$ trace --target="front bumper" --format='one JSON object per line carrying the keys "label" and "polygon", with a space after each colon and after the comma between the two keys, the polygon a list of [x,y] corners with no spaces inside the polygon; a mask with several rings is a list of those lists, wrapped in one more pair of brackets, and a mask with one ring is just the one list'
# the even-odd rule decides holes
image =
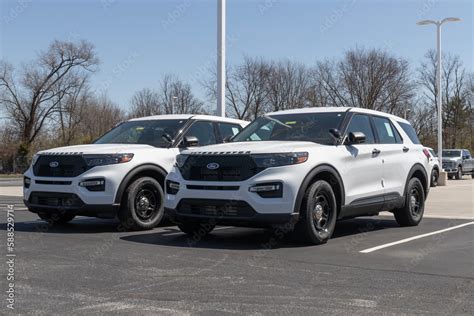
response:
{"label": "front bumper", "polygon": [[[122,166],[114,165],[112,169],[110,166],[100,166],[93,168],[74,178],[62,177],[38,177],[34,175],[31,167],[25,172],[24,176],[32,179],[28,188],[23,187],[23,196],[24,202],[30,211],[37,213],[64,210],[68,212],[73,212],[78,215],[105,217],[113,217],[120,205],[115,203],[115,195],[123,177],[126,173],[126,170],[121,170]],[[79,183],[88,180],[101,178],[105,180],[105,187],[103,191],[91,191],[86,188],[79,185]]]}
{"label": "front bumper", "polygon": [[[261,226],[265,224],[279,224],[288,222],[297,217],[299,212],[294,210],[297,195],[305,174],[301,165],[295,165],[281,167],[269,168],[244,181],[235,182],[227,181],[191,181],[183,179],[179,171],[175,168],[169,173],[167,180],[179,183],[180,189],[173,195],[166,191],[165,208],[170,216],[178,221],[185,219],[214,219],[219,223],[240,226]],[[250,192],[249,188],[257,185],[279,182],[283,188],[281,197],[263,197],[255,192]]]}

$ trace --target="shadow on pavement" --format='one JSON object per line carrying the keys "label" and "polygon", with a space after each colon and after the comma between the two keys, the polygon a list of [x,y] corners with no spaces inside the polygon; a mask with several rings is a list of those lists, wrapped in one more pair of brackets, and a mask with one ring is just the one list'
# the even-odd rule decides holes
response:
{"label": "shadow on pavement", "polygon": [[[51,226],[46,222],[40,219],[24,222],[15,222],[15,231],[18,232],[44,233],[63,234],[87,234],[110,233],[135,233],[133,232],[127,232],[120,229],[121,227],[120,223],[116,220],[112,219],[103,219],[83,217],[79,217],[66,224],[55,226]],[[174,225],[167,220],[161,223],[159,227]],[[0,223],[0,229],[6,230],[6,223]]]}
{"label": "shadow on pavement", "polygon": [[[183,233],[176,227],[170,227],[165,231],[128,235],[119,238],[126,241],[155,245],[175,247],[187,247],[217,249],[240,250],[248,250],[302,247],[308,247],[308,245],[295,241],[289,236],[281,238],[274,234],[269,230],[264,229],[242,228],[234,227],[217,229],[207,236],[200,238],[198,236],[194,238]],[[337,223],[335,232],[332,239],[361,234],[365,234],[380,230],[398,228],[398,224],[392,219],[376,218],[360,218],[343,221]]]}

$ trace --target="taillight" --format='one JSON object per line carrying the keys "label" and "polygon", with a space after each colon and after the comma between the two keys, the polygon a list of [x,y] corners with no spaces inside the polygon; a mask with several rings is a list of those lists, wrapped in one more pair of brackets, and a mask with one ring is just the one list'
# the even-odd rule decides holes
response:
{"label": "taillight", "polygon": [[429,151],[427,149],[423,149],[423,152],[425,156],[426,156],[428,160],[431,158]]}

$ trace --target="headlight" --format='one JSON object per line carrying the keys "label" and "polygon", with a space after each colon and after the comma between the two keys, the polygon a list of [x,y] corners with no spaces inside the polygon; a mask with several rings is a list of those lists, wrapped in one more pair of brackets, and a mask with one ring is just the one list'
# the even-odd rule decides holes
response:
{"label": "headlight", "polygon": [[184,154],[180,154],[176,156],[176,166],[180,168],[184,165],[189,156],[190,155]]}
{"label": "headlight", "polygon": [[83,155],[83,157],[86,162],[87,166],[92,167],[106,165],[124,163],[131,161],[134,155],[134,154],[129,153],[126,153],[122,154],[99,154],[87,155]]}
{"label": "headlight", "polygon": [[286,153],[264,154],[255,154],[251,155],[258,167],[263,168],[283,166],[303,163],[307,161],[308,157],[308,152],[292,152],[290,153]]}

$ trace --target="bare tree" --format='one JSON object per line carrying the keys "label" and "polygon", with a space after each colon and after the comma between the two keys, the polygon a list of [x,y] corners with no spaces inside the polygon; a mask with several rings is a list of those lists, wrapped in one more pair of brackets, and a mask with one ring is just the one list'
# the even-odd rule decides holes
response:
{"label": "bare tree", "polygon": [[359,48],[346,52],[343,59],[339,62],[327,61],[318,63],[318,76],[333,106],[341,106],[360,107],[383,111],[403,116],[412,103],[414,95],[414,86],[410,76],[408,61],[395,57],[384,51],[375,49],[368,50]]}
{"label": "bare tree", "polygon": [[47,50],[39,54],[37,60],[22,69],[21,73],[16,77],[12,66],[3,61],[0,64],[0,101],[20,131],[20,140],[24,147],[24,151],[28,152],[30,146],[38,135],[45,123],[58,109],[58,104],[66,97],[81,87],[85,78],[89,73],[94,71],[98,61],[95,54],[93,45],[85,41],[77,43],[54,41]]}
{"label": "bare tree", "polygon": [[79,129],[80,139],[75,140],[79,143],[90,143],[125,119],[125,112],[104,95],[99,97],[91,96],[87,99],[87,109],[86,112]]}
{"label": "bare tree", "polygon": [[[470,118],[472,111],[470,103],[471,93],[469,82],[469,78],[463,65],[459,57],[447,54],[442,56],[442,82],[443,132],[443,140],[444,146],[455,147],[470,146],[472,135],[472,126],[470,122]],[[426,130],[421,134],[436,134],[437,130],[437,115],[438,111],[437,102],[437,87],[436,82],[437,60],[435,50],[430,50],[425,54],[425,59],[417,70],[418,74],[418,78],[421,94],[421,102],[429,110],[430,116],[425,117],[425,121],[431,123],[426,125]],[[427,145],[436,146],[436,140],[432,139]]]}
{"label": "bare tree", "polygon": [[162,113],[167,114],[176,114],[191,113],[198,114],[204,112],[203,102],[196,98],[191,91],[191,86],[187,83],[183,82],[173,75],[166,74],[161,81],[160,88],[158,94]]}
{"label": "bare tree", "polygon": [[148,88],[145,88],[137,92],[136,92],[132,98],[131,104],[132,108],[130,113],[129,113],[131,117],[141,117],[145,116],[158,115],[162,113],[162,108],[161,110],[160,104],[159,95],[154,91]]}

